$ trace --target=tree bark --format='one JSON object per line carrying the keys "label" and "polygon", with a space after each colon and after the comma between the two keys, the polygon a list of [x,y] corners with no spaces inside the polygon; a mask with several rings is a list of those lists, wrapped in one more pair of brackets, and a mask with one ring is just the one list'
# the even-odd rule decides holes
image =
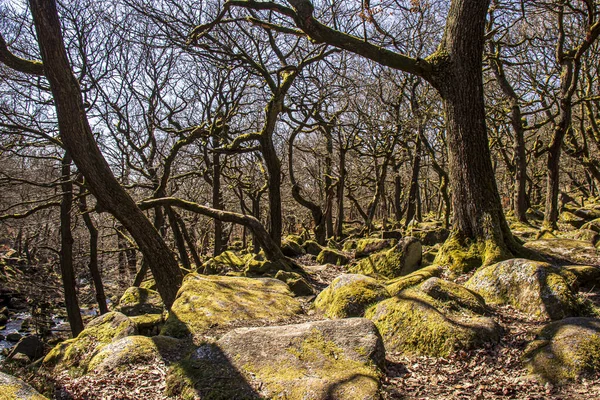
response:
{"label": "tree bark", "polygon": [[88,184],[90,191],[96,198],[102,207],[114,215],[131,234],[147,261],[156,281],[157,288],[168,310],[172,304],[183,277],[182,273],[171,251],[143,213],[113,175],[95,140],[86,116],[79,84],[71,70],[63,41],[55,0],[30,0],[30,4],[45,72],[50,85],[55,103],[61,140]]}
{"label": "tree bark", "polygon": [[415,152],[413,160],[413,165],[411,177],[411,181],[409,191],[409,195],[407,207],[407,211],[405,223],[405,227],[407,227],[415,217],[417,213],[417,208],[419,185],[419,175],[421,163],[421,134],[419,133],[416,138],[415,145]]}
{"label": "tree bark", "polygon": [[61,179],[62,199],[60,209],[60,217],[61,221],[60,228],[61,237],[60,260],[60,266],[65,298],[65,303],[68,319],[73,337],[76,337],[83,329],[83,323],[78,302],[76,290],[76,281],[73,263],[73,245],[74,241],[71,230],[71,210],[73,203],[73,184],[71,180],[71,156],[67,153],[63,156],[61,172]]}

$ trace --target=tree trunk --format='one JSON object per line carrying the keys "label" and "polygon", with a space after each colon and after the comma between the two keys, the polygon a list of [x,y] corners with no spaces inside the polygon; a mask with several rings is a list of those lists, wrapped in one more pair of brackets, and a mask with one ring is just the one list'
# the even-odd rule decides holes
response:
{"label": "tree trunk", "polygon": [[[333,170],[332,168],[333,146],[332,130],[333,126],[329,123],[327,123],[323,130],[326,140],[325,174],[324,180],[325,184],[325,215],[326,237],[330,238],[334,236],[333,216],[333,195],[334,187],[332,179]],[[324,244],[323,242],[318,244]]]}
{"label": "tree trunk", "polygon": [[71,157],[67,152],[62,160],[61,179],[62,199],[60,209],[60,217],[61,221],[60,228],[61,235],[60,264],[65,300],[67,314],[73,337],[76,337],[83,329],[83,323],[78,302],[76,290],[76,282],[73,261],[73,239],[71,229],[71,210],[73,203],[73,184],[71,180]]}
{"label": "tree trunk", "polygon": [[30,4],[45,72],[50,85],[55,103],[61,140],[88,184],[91,192],[96,198],[101,206],[115,216],[131,234],[147,261],[156,281],[157,288],[168,310],[172,306],[183,277],[182,273],[171,251],[143,213],[113,175],[110,168],[99,149],[93,135],[86,116],[79,85],[71,70],[63,41],[55,0],[30,0]]}
{"label": "tree trunk", "polygon": [[347,150],[340,145],[339,156],[339,178],[338,178],[336,195],[337,199],[337,214],[335,231],[335,235],[337,239],[342,238],[343,234],[344,208],[344,197],[346,174],[345,163]]}
{"label": "tree trunk", "polygon": [[489,1],[469,0],[456,0],[451,3],[444,37],[436,53],[431,58],[433,68],[431,81],[442,96],[446,118],[449,156],[449,170],[454,216],[453,233],[437,255],[436,263],[450,265],[453,271],[458,273],[511,257],[522,249],[514,239],[505,220],[492,166],[487,133],[484,104],[482,70],[482,58],[484,42],[484,28]]}
{"label": "tree trunk", "polygon": [[[220,155],[217,151],[213,152],[212,167],[213,171],[212,176],[212,199],[213,209],[222,210],[223,208],[221,193],[221,164]],[[218,220],[214,220],[214,237],[213,258],[223,252],[223,226],[222,222]],[[213,139],[213,148],[219,147],[219,141],[216,135]]]}
{"label": "tree trunk", "polygon": [[417,203],[419,199],[418,193],[419,189],[419,176],[421,160],[421,134],[419,133],[416,138],[415,145],[415,152],[413,160],[413,164],[409,194],[405,224],[406,228],[412,221],[414,219],[417,212]]}
{"label": "tree trunk", "polygon": [[85,224],[90,236],[89,240],[90,258],[88,266],[93,280],[96,298],[98,305],[100,314],[104,314],[108,312],[106,301],[106,297],[98,264],[98,231],[93,222],[90,215],[87,210],[86,196],[81,192],[80,203],[80,210]]}

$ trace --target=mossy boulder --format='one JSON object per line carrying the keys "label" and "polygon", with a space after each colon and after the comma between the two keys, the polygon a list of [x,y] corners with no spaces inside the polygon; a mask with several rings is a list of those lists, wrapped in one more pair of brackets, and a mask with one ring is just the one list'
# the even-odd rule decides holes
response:
{"label": "mossy boulder", "polygon": [[596,208],[580,208],[572,211],[575,215],[587,221],[595,220],[600,218],[600,209]]}
{"label": "mossy boulder", "polygon": [[561,238],[549,238],[547,239],[542,239],[526,242],[524,246],[534,250],[554,260],[560,261],[561,263],[570,264],[595,265],[600,265],[600,257],[596,248],[586,241]]}
{"label": "mossy boulder", "polygon": [[296,263],[291,259],[285,258],[275,261],[268,260],[262,252],[258,254],[248,255],[244,270],[239,276],[254,277],[268,276],[273,277],[280,271],[292,272],[301,270],[297,263]]}
{"label": "mossy boulder", "polygon": [[303,247],[306,253],[311,255],[318,256],[323,249],[324,248],[315,241],[311,240],[308,240],[304,242]]}
{"label": "mossy boulder", "polygon": [[294,272],[279,271],[274,278],[285,282],[293,293],[298,296],[309,296],[314,294],[314,290],[308,282],[303,276],[298,273]]}
{"label": "mossy boulder", "polygon": [[135,325],[139,334],[145,336],[153,336],[158,335],[165,321],[165,313],[159,314],[146,314],[129,317]]}
{"label": "mossy boulder", "polygon": [[123,314],[118,312],[109,312],[89,322],[85,329],[75,338],[67,340],[59,344],[46,355],[43,362],[45,366],[59,370],[70,369],[74,375],[78,375],[86,373],[90,361],[95,355],[99,351],[108,344],[125,337],[137,334],[137,329],[132,320]]}
{"label": "mossy boulder", "polygon": [[164,311],[164,305],[158,292],[152,290],[139,287],[130,287],[125,292],[121,298],[117,307],[116,310],[128,316],[137,316],[147,314],[162,314]]}
{"label": "mossy boulder", "polygon": [[233,398],[260,398],[298,400],[353,399],[362,400],[379,398],[378,389],[385,355],[382,341],[374,325],[366,319],[341,319],[275,327],[251,328],[239,328],[225,335],[216,343],[203,345],[185,362],[175,367],[167,378],[169,388],[178,388],[177,392],[171,389],[170,394],[179,393],[190,398],[228,399]]}
{"label": "mossy boulder", "polygon": [[593,318],[567,318],[547,325],[539,331],[534,341],[528,345],[523,356],[523,361],[530,372],[538,375],[544,380],[561,383],[583,377],[596,377],[600,370],[600,320]]}
{"label": "mossy boulder", "polygon": [[523,259],[511,259],[479,269],[466,283],[465,287],[478,293],[490,304],[508,304],[541,320],[555,320],[578,315],[580,306],[573,288],[576,282],[576,277],[568,271],[544,262],[540,262]]}
{"label": "mossy boulder", "polygon": [[509,220],[509,225],[511,230],[514,235],[524,240],[528,240],[531,239],[536,238],[540,231],[539,228],[529,223],[524,223],[520,221],[514,220]]}
{"label": "mossy boulder", "polygon": [[573,265],[571,266],[566,266],[563,268],[572,273],[576,278],[578,287],[587,288],[596,288],[600,287],[600,267],[596,266]]}
{"label": "mossy boulder", "polygon": [[443,271],[442,267],[435,265],[422,268],[408,275],[389,280],[386,284],[386,288],[392,297],[396,295],[405,289],[418,285],[428,279],[434,277],[439,277]]}
{"label": "mossy boulder", "polygon": [[493,241],[475,241],[463,237],[457,233],[453,233],[442,245],[433,263],[447,267],[453,277],[467,273],[480,267],[485,264],[488,265],[506,259],[509,254],[504,247],[499,245]]}
{"label": "mossy boulder", "polygon": [[327,318],[337,318],[360,317],[364,315],[365,309],[378,302],[390,297],[383,284],[373,278],[357,274],[345,274],[334,279],[332,283],[317,296],[314,305],[316,309],[324,313]]}
{"label": "mossy boulder", "polygon": [[133,368],[139,368],[147,364],[152,369],[155,360],[161,360],[168,364],[174,362],[179,361],[188,351],[188,344],[181,340],[165,336],[156,336],[151,338],[144,336],[129,336],[116,341],[104,347],[98,352],[94,356],[90,361],[88,367],[88,372],[99,373],[107,373],[120,372]]}
{"label": "mossy boulder", "polygon": [[304,240],[301,236],[297,235],[289,235],[285,237],[284,241],[289,241],[294,242],[301,246],[304,244]]}
{"label": "mossy boulder", "polygon": [[599,233],[600,233],[600,218],[599,218],[588,222],[581,227],[581,229],[591,230],[596,232]]}
{"label": "mossy boulder", "polygon": [[578,216],[571,212],[567,211],[564,211],[560,213],[559,217],[559,221],[566,224],[570,225],[575,228],[581,228],[586,222],[586,220]]}
{"label": "mossy boulder", "polygon": [[0,399],[5,400],[47,400],[47,398],[43,396],[28,384],[13,376],[0,372]]}
{"label": "mossy boulder", "polygon": [[455,307],[455,311],[459,311],[462,309],[467,309],[479,314],[485,314],[489,311],[484,299],[477,293],[453,282],[441,279],[437,277],[432,277],[423,282],[419,287],[422,292],[433,298],[447,303],[451,307]]}
{"label": "mossy boulder", "polygon": [[349,262],[349,258],[345,255],[339,251],[331,248],[324,248],[317,257],[316,261],[320,264],[327,264],[344,265]]}
{"label": "mossy boulder", "polygon": [[358,240],[356,239],[349,239],[345,241],[344,241],[343,245],[342,250],[346,252],[351,252],[351,251],[356,249]]}
{"label": "mossy boulder", "polygon": [[208,276],[197,274],[189,274],[185,277],[161,334],[178,338],[190,337],[199,338],[213,327],[223,327],[243,321],[255,321],[276,322],[293,316],[302,313],[302,308],[285,283],[277,279],[216,276]]}
{"label": "mossy boulder", "polygon": [[429,227],[425,226],[422,228],[413,228],[410,233],[410,235],[418,239],[423,245],[428,246],[432,246],[439,243],[443,243],[449,236],[450,233],[449,230],[442,227]]}
{"label": "mossy boulder", "polygon": [[244,270],[248,257],[241,257],[232,251],[225,251],[205,262],[199,270],[206,274],[225,274],[229,272],[239,272]]}
{"label": "mossy boulder", "polygon": [[421,267],[422,253],[422,247],[420,242],[416,239],[412,237],[407,237],[400,240],[398,244],[389,250],[377,253],[361,260],[349,268],[349,272],[372,276],[378,276],[389,279],[410,274]]}
{"label": "mossy boulder", "polygon": [[579,240],[589,242],[592,246],[596,246],[600,241],[600,233],[593,230],[581,228],[571,233],[571,237],[576,240]]}
{"label": "mossy boulder", "polygon": [[365,238],[367,239],[360,239],[356,242],[355,255],[357,258],[361,258],[383,250],[391,248],[397,241],[393,239]]}
{"label": "mossy boulder", "polygon": [[283,239],[281,246],[281,250],[284,255],[288,257],[298,257],[306,254],[305,250],[302,247],[298,242],[287,239]]}
{"label": "mossy boulder", "polygon": [[435,299],[417,287],[407,289],[367,310],[365,317],[371,319],[377,327],[383,338],[387,351],[398,352],[407,355],[424,355],[440,357],[448,356],[458,350],[466,350],[479,347],[486,343],[498,341],[502,332],[498,324],[490,318],[479,314],[466,306],[472,302],[472,295],[458,301],[462,291],[453,291],[453,296],[441,296]]}

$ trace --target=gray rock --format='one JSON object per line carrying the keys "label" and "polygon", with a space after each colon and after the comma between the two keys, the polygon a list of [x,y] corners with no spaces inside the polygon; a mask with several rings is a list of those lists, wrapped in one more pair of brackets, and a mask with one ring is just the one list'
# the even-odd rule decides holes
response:
{"label": "gray rock", "polygon": [[44,344],[38,337],[34,335],[30,335],[22,338],[12,350],[7,358],[9,359],[13,358],[18,354],[23,354],[27,356],[32,362],[40,358],[44,355]]}
{"label": "gray rock", "polygon": [[35,389],[26,383],[19,379],[10,375],[0,372],[0,398],[8,400],[47,400],[47,398],[38,393]]}

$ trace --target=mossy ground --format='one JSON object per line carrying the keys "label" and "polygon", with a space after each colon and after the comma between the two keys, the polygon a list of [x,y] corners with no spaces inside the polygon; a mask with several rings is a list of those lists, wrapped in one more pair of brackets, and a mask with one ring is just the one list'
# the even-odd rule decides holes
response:
{"label": "mossy ground", "polygon": [[349,261],[349,258],[341,252],[332,248],[324,248],[317,257],[317,263],[322,264],[346,265]]}
{"label": "mossy ground", "polygon": [[408,275],[393,279],[386,282],[386,288],[390,295],[395,296],[403,290],[415,286],[432,277],[437,277],[441,275],[443,271],[442,267],[437,265],[433,265],[418,270]]}

